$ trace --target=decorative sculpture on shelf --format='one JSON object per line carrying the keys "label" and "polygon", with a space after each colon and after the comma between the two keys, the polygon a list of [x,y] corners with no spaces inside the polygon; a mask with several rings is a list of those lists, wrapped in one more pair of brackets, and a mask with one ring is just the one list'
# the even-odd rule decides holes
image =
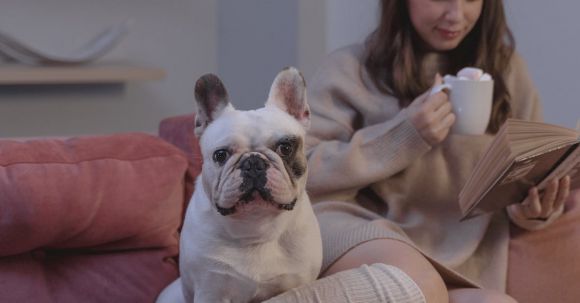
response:
{"label": "decorative sculpture on shelf", "polygon": [[121,24],[109,27],[90,40],[79,49],[69,55],[64,56],[60,55],[48,54],[32,47],[20,41],[7,33],[0,31],[0,57],[5,57],[10,60],[25,64],[34,65],[46,65],[81,64],[96,60],[104,55],[119,43],[128,31],[131,21],[127,21]]}

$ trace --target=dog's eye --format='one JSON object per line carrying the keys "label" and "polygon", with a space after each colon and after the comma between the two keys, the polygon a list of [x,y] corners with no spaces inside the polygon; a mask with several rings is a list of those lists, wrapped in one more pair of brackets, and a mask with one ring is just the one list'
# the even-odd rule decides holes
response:
{"label": "dog's eye", "polygon": [[224,149],[221,149],[214,152],[213,157],[214,162],[215,162],[221,165],[225,163],[229,157],[230,155],[228,150]]}
{"label": "dog's eye", "polygon": [[293,151],[293,146],[289,143],[284,142],[279,144],[278,144],[276,152],[281,156],[283,157],[287,157],[291,155]]}

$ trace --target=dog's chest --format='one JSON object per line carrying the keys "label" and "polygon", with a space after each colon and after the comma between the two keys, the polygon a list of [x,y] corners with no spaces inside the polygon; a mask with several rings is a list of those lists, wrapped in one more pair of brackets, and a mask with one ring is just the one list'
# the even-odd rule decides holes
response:
{"label": "dog's chest", "polygon": [[[298,275],[305,272],[304,267],[304,262],[299,260],[302,253],[296,250],[292,247],[285,246],[281,246],[277,240],[270,242],[255,246],[226,248],[222,251],[223,257],[233,265],[240,271],[253,278],[260,283],[268,284],[277,281],[283,281],[285,276]],[[294,281],[294,278],[289,279]]]}
{"label": "dog's chest", "polygon": [[260,302],[290,289],[306,283],[314,279],[313,272],[313,265],[304,259],[304,251],[297,251],[294,257],[294,252],[274,242],[255,246],[243,247],[237,247],[225,244],[210,249],[206,246],[205,253],[198,250],[195,254],[202,253],[203,255],[192,256],[187,262],[193,262],[193,267],[198,272],[211,272],[212,285],[227,285],[232,294],[251,293],[252,302]]}
{"label": "dog's chest", "polygon": [[270,297],[274,294],[278,294],[303,284],[311,280],[311,269],[307,267],[308,262],[301,261],[295,258],[301,253],[297,252],[295,257],[292,252],[276,243],[271,243],[268,245],[264,245],[258,249],[250,249],[242,256],[238,255],[238,259],[235,263],[241,265],[238,269],[252,278],[256,284],[256,302],[262,302],[258,299],[266,299]]}

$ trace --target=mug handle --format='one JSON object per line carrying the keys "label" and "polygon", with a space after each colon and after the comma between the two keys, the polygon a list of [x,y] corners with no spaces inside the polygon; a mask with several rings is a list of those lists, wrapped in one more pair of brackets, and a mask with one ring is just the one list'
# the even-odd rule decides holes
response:
{"label": "mug handle", "polygon": [[429,94],[429,96],[433,95],[442,91],[445,89],[451,90],[452,89],[451,85],[450,85],[446,83],[442,83],[442,84],[437,85],[432,88]]}

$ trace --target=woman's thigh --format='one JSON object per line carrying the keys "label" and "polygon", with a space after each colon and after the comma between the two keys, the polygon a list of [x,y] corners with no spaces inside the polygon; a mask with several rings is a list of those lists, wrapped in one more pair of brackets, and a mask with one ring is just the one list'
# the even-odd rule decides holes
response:
{"label": "woman's thigh", "polygon": [[479,289],[473,288],[461,288],[457,289],[451,289],[448,291],[449,295],[449,303],[461,303],[465,302],[474,303],[517,303],[517,301],[509,296],[500,292],[496,291]]}
{"label": "woman's thigh", "polygon": [[427,301],[431,303],[448,302],[448,296],[446,287],[441,277],[429,261],[424,256],[411,246],[401,241],[390,239],[376,239],[361,244],[355,247],[342,256],[322,274],[325,276],[345,270],[359,267],[364,264],[383,263],[397,267],[411,277],[421,290]]}

